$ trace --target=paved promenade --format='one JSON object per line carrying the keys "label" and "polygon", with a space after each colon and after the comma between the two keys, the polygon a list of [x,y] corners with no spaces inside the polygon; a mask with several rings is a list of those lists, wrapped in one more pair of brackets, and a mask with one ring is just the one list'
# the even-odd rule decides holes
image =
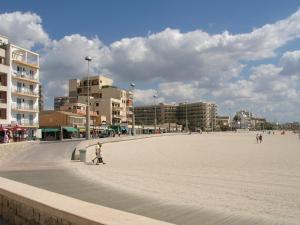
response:
{"label": "paved promenade", "polygon": [[[212,134],[198,135],[194,134],[174,137],[162,137],[103,145],[103,152],[107,165],[95,166],[78,162],[70,162],[70,157],[74,148],[79,142],[46,143],[35,145],[29,150],[25,151],[16,158],[0,164],[0,176],[12,179],[83,200],[126,211],[174,223],[191,225],[208,224],[296,224],[299,217],[299,189],[300,185],[299,172],[299,162],[295,161],[299,156],[295,148],[300,146],[294,136],[284,136],[266,137],[262,145],[256,145],[254,136],[242,134],[225,136],[220,136]],[[227,207],[222,210],[222,204]],[[276,205],[279,200],[281,205]],[[255,214],[255,210],[261,212]],[[285,213],[285,217],[279,213]],[[285,144],[284,148],[279,146]]]}

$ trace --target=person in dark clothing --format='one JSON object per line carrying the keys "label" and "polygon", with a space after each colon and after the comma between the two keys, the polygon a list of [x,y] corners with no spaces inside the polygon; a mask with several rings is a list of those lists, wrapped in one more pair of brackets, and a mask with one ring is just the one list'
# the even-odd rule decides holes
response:
{"label": "person in dark clothing", "polygon": [[259,136],[259,140],[261,144],[262,142],[262,140],[263,138],[261,133]]}

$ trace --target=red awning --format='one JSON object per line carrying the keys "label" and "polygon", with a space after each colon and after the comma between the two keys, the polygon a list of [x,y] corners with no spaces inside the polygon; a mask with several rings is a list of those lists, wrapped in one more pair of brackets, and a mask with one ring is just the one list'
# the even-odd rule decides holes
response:
{"label": "red awning", "polygon": [[8,129],[2,125],[0,125],[0,131],[7,131]]}
{"label": "red awning", "polygon": [[17,126],[17,124],[14,128],[13,126],[13,131],[24,131],[27,129]]}

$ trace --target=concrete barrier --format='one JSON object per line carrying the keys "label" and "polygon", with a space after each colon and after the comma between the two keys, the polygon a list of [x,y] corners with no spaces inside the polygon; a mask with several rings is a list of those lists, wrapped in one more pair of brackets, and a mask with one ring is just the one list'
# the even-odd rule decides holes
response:
{"label": "concrete barrier", "polygon": [[97,205],[72,198],[48,191],[17,182],[0,177],[0,217],[7,221],[13,225],[85,225],[172,225],[169,223],[159,221],[145,217]]}
{"label": "concrete barrier", "polygon": [[71,157],[71,160],[78,160],[80,157],[79,153],[79,149],[86,149],[87,151],[87,155],[91,155],[90,154],[91,149],[93,152],[92,154],[94,155],[94,149],[95,145],[99,142],[103,144],[108,143],[119,142],[126,141],[130,141],[140,139],[152,138],[159,137],[167,136],[180,135],[185,135],[188,133],[167,133],[163,134],[151,134],[153,135],[145,134],[133,136],[125,136],[117,137],[101,138],[95,139],[85,140],[79,143],[74,150]]}

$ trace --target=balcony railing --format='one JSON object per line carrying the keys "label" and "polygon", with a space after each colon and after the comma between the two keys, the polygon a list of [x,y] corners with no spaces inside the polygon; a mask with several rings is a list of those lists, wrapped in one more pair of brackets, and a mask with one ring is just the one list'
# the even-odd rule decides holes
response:
{"label": "balcony railing", "polygon": [[20,120],[17,120],[17,124],[23,126],[38,126],[40,125],[36,122],[32,120],[24,119]]}
{"label": "balcony railing", "polygon": [[19,93],[22,94],[31,95],[37,97],[39,96],[37,95],[39,95],[37,91],[35,91],[25,88],[13,88],[13,92]]}
{"label": "balcony railing", "polygon": [[22,72],[14,71],[13,76],[19,78],[21,78],[34,81],[38,82],[37,76],[35,76],[27,72]]}
{"label": "balcony railing", "polygon": [[12,104],[12,109],[17,110],[25,110],[34,111],[38,111],[38,107],[32,105],[24,104]]}

